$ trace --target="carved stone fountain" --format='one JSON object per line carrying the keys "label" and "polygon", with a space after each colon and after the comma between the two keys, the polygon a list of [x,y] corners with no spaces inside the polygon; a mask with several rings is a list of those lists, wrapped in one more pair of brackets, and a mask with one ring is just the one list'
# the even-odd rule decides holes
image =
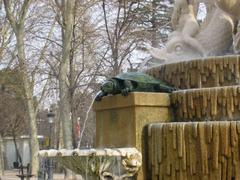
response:
{"label": "carved stone fountain", "polygon": [[[171,104],[174,111],[174,122],[168,123],[157,123],[148,125],[148,155],[149,159],[148,168],[148,177],[153,180],[156,179],[177,179],[184,180],[189,179],[226,180],[240,179],[240,83],[240,58],[238,55],[226,56],[216,56],[225,54],[232,44],[232,31],[234,28],[234,21],[240,16],[240,0],[227,1],[222,0],[217,1],[218,7],[214,7],[207,24],[198,29],[193,29],[190,23],[197,22],[189,20],[176,22],[178,26],[173,33],[164,49],[149,49],[155,58],[167,60],[168,63],[150,68],[146,72],[155,77],[171,84],[181,89],[171,94]],[[174,10],[176,11],[184,7],[187,11],[187,15],[174,14],[175,18],[195,18],[194,12],[190,10],[194,4],[184,2],[184,0],[177,0]],[[235,4],[231,9],[231,3]],[[187,35],[186,32],[192,32]],[[212,56],[208,58],[205,56]]]}
{"label": "carved stone fountain", "polygon": [[106,149],[85,149],[87,150],[82,149],[68,150],[64,149],[58,150],[43,150],[39,152],[39,155],[44,158],[54,158],[63,165],[74,172],[82,175],[86,179],[108,179],[106,178],[119,179],[130,178],[134,176],[138,171],[141,166],[142,162],[142,158],[141,154],[137,149],[133,148],[118,148],[110,149],[104,148]]}
{"label": "carved stone fountain", "polygon": [[239,56],[230,56],[228,57],[219,57],[187,61],[172,64],[162,65],[148,70],[149,74],[156,76],[169,82],[182,89],[171,94],[171,103],[174,110],[175,122],[169,123],[158,123],[149,125],[148,128],[149,159],[148,169],[151,179],[207,179],[211,180],[226,179],[240,179],[240,90],[239,79],[240,61]]}
{"label": "carved stone fountain", "polygon": [[[229,50],[232,45],[235,52],[239,52],[239,32],[232,37],[232,33],[236,27],[236,21],[240,16],[240,0],[217,0],[215,5],[215,0],[201,0],[197,2],[205,2],[209,6],[206,21],[199,26],[195,12],[197,6],[194,1],[176,0],[174,8],[172,20],[174,31],[169,37],[169,41],[164,49],[150,48],[150,52],[154,58],[149,64],[158,65],[147,69],[145,72],[180,89],[171,94],[161,93],[131,93],[126,98],[120,95],[105,97],[101,102],[95,103],[94,108],[96,112],[97,124],[96,149],[82,150],[56,150],[40,151],[40,156],[57,158],[60,162],[77,173],[96,179],[106,179],[110,177],[117,179],[131,178],[136,179],[172,179],[180,180],[197,179],[213,180],[240,179],[240,74],[240,55],[224,56]],[[166,60],[165,64],[159,65],[162,59]]]}

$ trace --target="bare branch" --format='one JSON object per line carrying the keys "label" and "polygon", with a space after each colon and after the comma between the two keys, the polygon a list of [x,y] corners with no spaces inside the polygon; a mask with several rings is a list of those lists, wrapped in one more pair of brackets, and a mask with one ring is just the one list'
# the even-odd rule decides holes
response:
{"label": "bare branch", "polygon": [[15,33],[17,32],[17,24],[15,20],[12,12],[11,7],[9,3],[9,0],[3,0],[6,13],[6,15]]}
{"label": "bare branch", "polygon": [[104,15],[105,27],[107,35],[109,42],[111,45],[111,47],[113,47],[113,43],[110,35],[108,24],[106,12],[106,6],[105,8],[106,4],[105,6],[105,0],[101,0],[103,1],[102,6]]}
{"label": "bare branch", "polygon": [[26,18],[26,15],[28,11],[29,7],[31,3],[31,0],[24,0],[24,2],[21,9],[20,14],[19,22],[18,23],[19,25],[23,25]]}

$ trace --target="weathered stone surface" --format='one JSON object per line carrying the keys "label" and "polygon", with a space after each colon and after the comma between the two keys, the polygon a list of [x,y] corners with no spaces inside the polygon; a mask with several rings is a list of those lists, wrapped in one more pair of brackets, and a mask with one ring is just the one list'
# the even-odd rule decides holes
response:
{"label": "weathered stone surface", "polygon": [[148,172],[144,172],[146,169],[146,155],[147,147],[143,144],[145,137],[144,138],[145,133],[143,133],[145,126],[150,123],[157,122],[169,122],[172,117],[171,111],[169,107],[170,103],[169,94],[165,93],[146,93],[136,92],[134,93],[130,93],[128,96],[124,97],[120,95],[110,96],[104,97],[102,101],[94,103],[94,108],[96,112],[96,147],[99,148],[105,147],[106,148],[133,147],[135,147],[142,152],[143,156],[143,166],[142,170],[138,175],[137,179],[142,180]]}
{"label": "weathered stone surface", "polygon": [[212,87],[227,86],[234,85],[238,85],[240,81],[240,65],[239,56],[225,56],[221,57],[215,57],[203,59],[198,59],[189,61],[177,62],[179,63],[166,64],[154,67],[150,69],[146,70],[146,73],[154,77],[170,84],[178,88],[183,89],[199,88]]}
{"label": "weathered stone surface", "polygon": [[240,120],[240,86],[224,86],[222,87],[206,88],[198,89],[194,89],[179,91],[172,93],[171,98],[171,102],[175,112],[175,121],[223,121]]}
{"label": "weathered stone surface", "polygon": [[84,179],[98,180],[101,179],[107,179],[110,177],[113,179],[123,179],[127,178],[132,179],[136,175],[140,168],[142,164],[142,156],[140,152],[134,148],[120,148],[108,149],[77,149],[71,150],[63,149],[57,150],[53,149],[49,150],[41,150],[38,155],[42,158],[54,158],[63,165],[78,174],[81,174]]}
{"label": "weathered stone surface", "polygon": [[[151,63],[156,64],[160,64],[164,60],[168,63],[174,62],[182,60],[190,60],[195,58],[224,55],[231,52],[229,50],[233,43],[233,32],[236,28],[236,20],[240,18],[240,0],[202,0],[198,1],[180,0],[175,0],[174,8],[171,20],[174,31],[169,35],[168,40],[164,47],[160,49],[156,48],[149,48],[149,52],[156,60]],[[199,23],[197,20],[197,12],[201,11],[199,4],[199,2],[204,2],[202,1],[206,2],[207,8],[206,14],[207,18],[205,18],[203,23]]]}
{"label": "weathered stone surface", "polygon": [[136,92],[132,93],[125,97],[119,95],[104,97],[102,101],[98,102],[95,102],[94,107],[96,114],[96,147],[99,148],[105,147],[107,148],[130,147],[136,147],[141,151],[141,136],[143,127],[147,124],[153,122],[165,122],[171,120],[171,113],[169,109],[170,101],[168,93],[146,93]]}
{"label": "weathered stone surface", "polygon": [[240,0],[212,0],[210,1],[215,1],[219,8],[220,8],[224,11],[232,15],[234,18],[239,19],[240,17]]}
{"label": "weathered stone surface", "polygon": [[149,150],[149,156],[150,160],[148,164],[148,171],[152,180],[161,179],[166,179],[189,180],[189,179],[198,180],[202,179],[207,180],[213,180],[240,179],[240,123],[239,121],[233,121],[229,122],[202,122],[170,123],[158,123],[149,125],[149,136],[148,140]]}

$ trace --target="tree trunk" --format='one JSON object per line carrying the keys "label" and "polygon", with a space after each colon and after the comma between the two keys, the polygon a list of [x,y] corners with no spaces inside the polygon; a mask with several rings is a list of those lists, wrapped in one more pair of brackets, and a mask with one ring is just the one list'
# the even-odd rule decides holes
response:
{"label": "tree trunk", "polygon": [[119,74],[120,72],[120,68],[118,60],[119,59],[118,50],[117,48],[119,47],[114,47],[116,48],[113,48],[112,54],[112,58],[114,63],[112,76],[115,76]]}
{"label": "tree trunk", "polygon": [[[15,133],[13,131],[12,136],[13,134],[13,139],[16,152],[16,162],[20,162],[20,167],[23,166],[21,155],[20,156],[19,150],[17,146],[16,137]],[[21,174],[24,174],[23,169],[24,168],[20,168],[21,172]]]}
{"label": "tree trunk", "polygon": [[37,174],[39,167],[38,153],[39,149],[39,145],[37,137],[36,113],[34,106],[33,91],[27,72],[28,72],[24,46],[24,30],[25,20],[31,1],[32,0],[24,0],[23,4],[19,13],[17,14],[18,18],[16,18],[11,10],[11,5],[12,7],[11,1],[5,0],[3,0],[6,13],[6,15],[10,23],[16,37],[16,46],[18,54],[18,59],[20,70],[24,92],[25,97],[26,101],[28,115],[29,125],[30,123],[31,151],[31,158],[32,174],[37,175]]}
{"label": "tree trunk", "polygon": [[58,145],[58,149],[63,149],[64,148],[63,135],[63,122],[59,120],[59,126],[58,139],[59,137]]}
{"label": "tree trunk", "polygon": [[24,165],[22,163],[22,159],[20,154],[19,151],[18,146],[17,148],[16,136],[14,132],[12,134],[15,148],[16,154],[16,162],[20,162],[21,165]]}
{"label": "tree trunk", "polygon": [[[74,12],[75,0],[67,0],[62,2],[64,2],[63,18],[62,35],[62,42],[63,46],[62,53],[62,58],[60,63],[59,80],[60,102],[60,107],[59,105],[60,113],[60,119],[62,123],[63,127],[63,134],[64,148],[69,149],[73,149],[73,136],[72,129],[73,127],[71,111],[71,103],[70,94],[71,90],[70,87],[70,83],[68,77],[70,69],[70,63],[71,47],[73,31],[74,21]],[[71,171],[67,170],[67,179],[75,179],[75,177],[72,173]]]}
{"label": "tree trunk", "polygon": [[63,131],[63,136],[64,148],[68,149],[72,149],[73,148],[72,137],[72,126],[71,111],[70,98],[68,86],[68,81],[67,77],[68,71],[67,67],[68,67],[67,63],[63,62],[61,63],[59,79],[60,98],[60,107],[59,105],[60,111],[60,119],[62,123]]}
{"label": "tree trunk", "polygon": [[[69,96],[70,106],[71,106],[70,109],[71,113],[72,127],[72,134],[73,144],[73,148],[75,148],[77,143],[75,135],[75,130],[74,132],[75,128],[74,130],[76,120],[75,116],[74,107],[74,96],[75,86],[74,71],[75,73],[74,68],[74,56],[73,52],[74,54],[73,46],[74,48],[73,44],[71,47],[70,56],[70,63],[69,67],[70,65],[69,78],[69,92],[70,98]],[[73,41],[72,43],[74,43]],[[74,32],[74,29],[73,30]]]}
{"label": "tree trunk", "polygon": [[156,17],[157,12],[156,14],[157,7],[156,0],[153,0],[152,3],[152,17],[151,22],[152,26],[151,39],[151,46],[154,47],[158,47],[159,45],[157,34],[158,32],[158,27]]}
{"label": "tree trunk", "polygon": [[0,137],[0,180],[2,175],[3,177],[4,171],[4,165],[3,150],[3,140],[1,134]]}
{"label": "tree trunk", "polygon": [[24,88],[26,101],[28,114],[29,122],[31,128],[30,129],[31,143],[30,141],[31,149],[31,158],[32,174],[37,175],[38,170],[39,168],[38,153],[39,149],[39,145],[37,137],[37,131],[36,116],[36,112],[34,106],[34,102],[33,95],[32,91],[33,91],[28,78],[27,71],[24,48],[24,38],[23,27],[20,26],[16,34],[17,41],[18,57],[19,64],[22,77],[23,85]]}
{"label": "tree trunk", "polygon": [[67,149],[72,149],[73,147],[72,134],[72,123],[70,98],[69,81],[68,77],[70,61],[71,45],[73,31],[74,19],[74,10],[75,0],[67,0],[69,1],[65,1],[65,5],[63,15],[63,23],[66,27],[62,27],[62,32],[63,38],[62,36],[63,41],[62,58],[60,65],[59,79],[60,99],[60,118],[63,123],[63,129],[64,147]]}

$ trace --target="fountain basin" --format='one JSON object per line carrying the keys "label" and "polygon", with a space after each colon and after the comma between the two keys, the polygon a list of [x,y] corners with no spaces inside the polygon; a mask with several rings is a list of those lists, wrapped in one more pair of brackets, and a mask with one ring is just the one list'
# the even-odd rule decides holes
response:
{"label": "fountain basin", "polygon": [[221,121],[240,120],[240,86],[227,86],[223,87],[206,88],[198,89],[193,89],[177,91],[172,93],[171,98],[171,103],[173,108],[175,112],[175,121]]}
{"label": "fountain basin", "polygon": [[187,180],[191,179],[206,180],[234,180],[232,179],[239,180],[240,178],[240,121],[224,121],[220,122],[195,122],[161,123],[155,123],[148,126],[148,137],[149,156],[148,169],[149,175],[152,180],[165,179],[170,179]]}
{"label": "fountain basin", "polygon": [[142,155],[137,149],[133,148],[118,148],[110,149],[107,148],[103,149],[80,149],[68,150],[64,149],[58,150],[50,149],[52,150],[41,150],[38,155],[43,158],[54,158],[64,166],[76,173],[82,175],[85,179],[89,178],[94,179],[104,179],[108,177],[112,177],[113,179],[117,179],[130,178],[135,176],[139,170],[142,164]]}
{"label": "fountain basin", "polygon": [[239,56],[220,56],[218,57],[214,57],[204,58],[192,60],[166,64],[160,65],[146,70],[146,73],[154,77],[170,84],[178,88],[183,89],[199,88],[214,87],[225,86],[238,85],[240,81],[240,65]]}

